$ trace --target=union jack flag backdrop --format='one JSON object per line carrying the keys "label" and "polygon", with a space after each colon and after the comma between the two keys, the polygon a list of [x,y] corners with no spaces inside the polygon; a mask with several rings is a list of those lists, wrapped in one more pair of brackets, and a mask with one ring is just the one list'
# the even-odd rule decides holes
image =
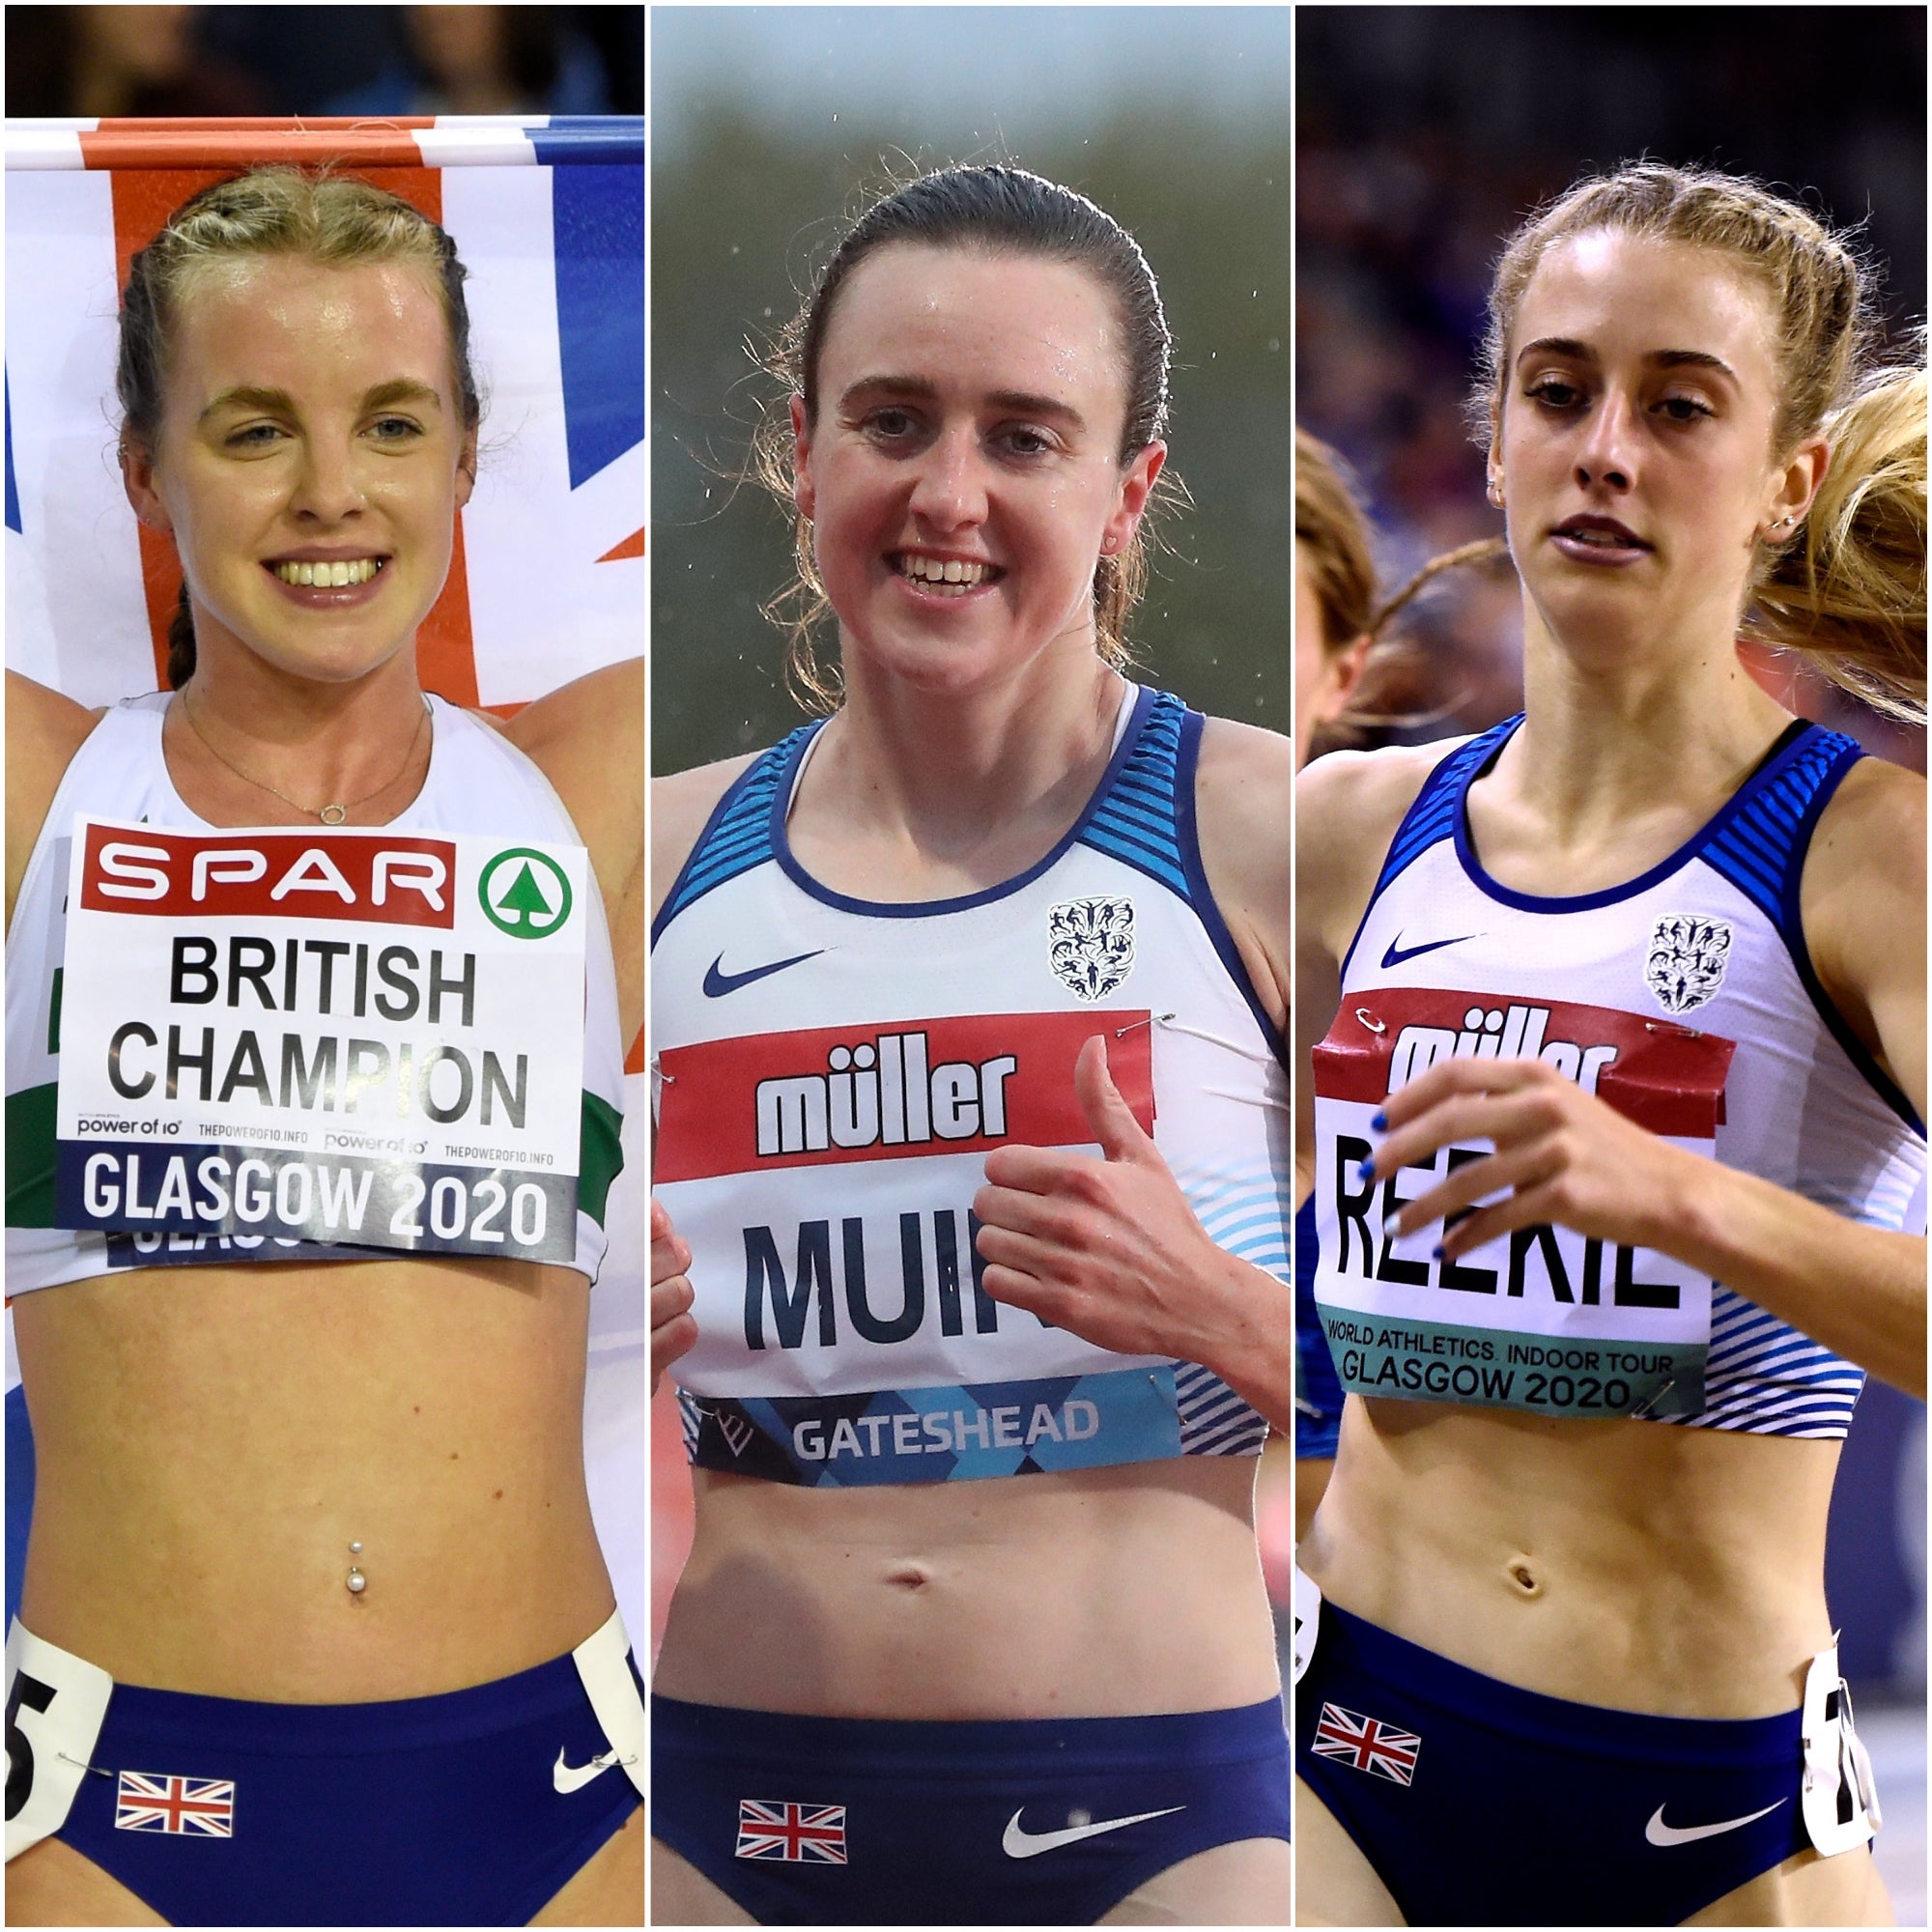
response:
{"label": "union jack flag backdrop", "polygon": [[[162,686],[165,628],[181,584],[171,544],[138,526],[123,495],[116,460],[116,315],[129,262],[177,205],[213,182],[261,162],[336,163],[405,198],[449,231],[467,270],[475,363],[486,409],[477,492],[460,519],[450,580],[418,638],[422,682],[452,701],[507,711],[585,671],[639,654],[645,627],[644,131],[641,119],[439,118],[380,121],[15,121],[6,124],[5,563],[6,664],[92,706]],[[594,1503],[631,1629],[648,1629],[644,1545],[645,1209],[624,1183],[644,1172],[640,1142],[626,1134],[628,1174],[611,1196],[611,1254],[593,1300],[587,1448]],[[8,1607],[15,1605],[32,1465],[8,1328]],[[639,1072],[626,1113],[639,1124],[644,1111]]]}
{"label": "union jack flag backdrop", "polygon": [[1420,1736],[1324,1701],[1312,1746],[1314,1753],[1347,1762],[1359,1771],[1406,1786],[1412,1783],[1419,1752]]}

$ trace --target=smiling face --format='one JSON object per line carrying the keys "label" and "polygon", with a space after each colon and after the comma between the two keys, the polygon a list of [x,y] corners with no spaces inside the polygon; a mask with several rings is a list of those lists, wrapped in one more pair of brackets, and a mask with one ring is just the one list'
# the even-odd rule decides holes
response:
{"label": "smiling face", "polygon": [[280,256],[236,259],[186,297],[169,343],[164,411],[156,450],[130,446],[123,462],[130,499],[145,523],[174,534],[192,600],[202,668],[235,645],[295,676],[328,682],[355,680],[410,645],[448,575],[455,513],[469,497],[475,451],[454,386],[449,331],[439,299],[416,270],[392,261],[335,268]]}
{"label": "smiling face", "polygon": [[1823,473],[1823,444],[1814,439],[1789,454],[1773,448],[1778,384],[1770,299],[1721,253],[1611,231],[1589,231],[1550,246],[1526,289],[1512,325],[1500,423],[1490,465],[1506,497],[1510,542],[1533,613],[1553,636],[1585,646],[1596,638],[1624,643],[1635,628],[1657,636],[1728,639],[1736,625],[1759,540],[1786,534],[1778,519],[1802,514]]}
{"label": "smiling face", "polygon": [[816,422],[794,400],[795,499],[811,524],[819,573],[840,625],[849,676],[861,662],[927,689],[960,689],[1016,674],[1051,654],[1093,654],[1093,582],[1098,555],[1126,548],[1165,454],[1157,443],[1120,463],[1126,410],[1124,357],[1108,292],[1081,268],[1037,257],[892,243],[864,259],[840,291],[818,359]]}

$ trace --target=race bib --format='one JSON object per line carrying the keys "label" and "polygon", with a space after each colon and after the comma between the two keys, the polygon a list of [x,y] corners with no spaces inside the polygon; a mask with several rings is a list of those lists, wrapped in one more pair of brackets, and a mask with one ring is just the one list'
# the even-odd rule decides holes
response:
{"label": "race bib", "polygon": [[127,1235],[153,1248],[263,1239],[566,1263],[575,1257],[584,1020],[585,856],[581,847],[367,830],[177,832],[81,818],[74,823],[59,1012],[56,1225]]}
{"label": "race bib", "polygon": [[6,1724],[7,1765],[5,1855],[8,1861],[61,1829],[85,1777],[90,1775],[90,1755],[103,1722],[114,1684],[107,1672],[31,1634],[15,1620],[6,1639]]}
{"label": "race bib", "polygon": [[1443,1148],[1429,1162],[1376,1180],[1358,1172],[1382,1138],[1370,1125],[1390,1096],[1443,1058],[1540,1059],[1647,1130],[1695,1153],[1713,1155],[1733,1041],[1617,1009],[1406,986],[1350,995],[1315,1055],[1320,1256],[1316,1293],[1322,1324],[1343,1385],[1359,1394],[1454,1402],[1569,1416],[1675,1415],[1701,1411],[1713,1282],[1675,1258],[1543,1225],[1501,1236],[1451,1262],[1435,1257],[1444,1230],[1434,1223],[1400,1240],[1383,1231],[1397,1212],[1463,1166],[1494,1151],[1487,1141]]}
{"label": "race bib", "polygon": [[1182,1418],[1174,1364],[1109,1353],[987,1293],[972,1205],[995,1146],[1087,1147],[1093,1135],[1073,1091],[1073,1066],[1088,1038],[1105,1032],[1114,1082],[1147,1132],[1156,1119],[1147,1010],[951,1015],[744,1036],[662,1050],[655,1188],[690,1247],[699,1341],[676,1369],[696,1463],[813,1487],[953,1480],[1159,1459],[1180,1454]]}

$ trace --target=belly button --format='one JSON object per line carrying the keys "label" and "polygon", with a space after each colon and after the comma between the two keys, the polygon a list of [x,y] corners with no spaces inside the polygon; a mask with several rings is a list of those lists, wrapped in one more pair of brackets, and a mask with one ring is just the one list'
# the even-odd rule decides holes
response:
{"label": "belly button", "polygon": [[1543,1592],[1543,1583],[1525,1559],[1519,1558],[1506,1565],[1505,1574],[1514,1592],[1526,1600],[1538,1598]]}
{"label": "belly button", "polygon": [[885,1580],[891,1585],[910,1593],[915,1593],[924,1588],[930,1579],[929,1574],[919,1566],[907,1564],[894,1568],[887,1573]]}

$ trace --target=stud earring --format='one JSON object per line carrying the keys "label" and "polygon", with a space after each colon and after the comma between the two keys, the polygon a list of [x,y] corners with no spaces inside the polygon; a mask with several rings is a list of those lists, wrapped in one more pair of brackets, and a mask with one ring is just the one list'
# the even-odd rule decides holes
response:
{"label": "stud earring", "polygon": [[1487,490],[1488,500],[1494,506],[1500,509],[1506,507],[1505,495],[1499,478],[1492,476],[1489,479]]}

